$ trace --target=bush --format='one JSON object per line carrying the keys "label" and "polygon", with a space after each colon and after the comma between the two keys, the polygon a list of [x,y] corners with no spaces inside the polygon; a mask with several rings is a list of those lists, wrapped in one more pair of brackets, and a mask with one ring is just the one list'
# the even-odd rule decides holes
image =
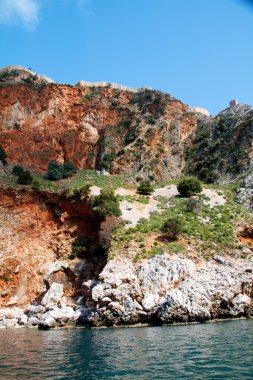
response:
{"label": "bush", "polygon": [[63,172],[64,174],[63,166],[56,161],[57,160],[51,160],[48,165],[48,169],[47,176],[49,180],[59,180],[63,178]]}
{"label": "bush", "polygon": [[104,217],[106,216],[110,216],[114,215],[118,217],[121,215],[121,211],[119,207],[119,203],[118,198],[114,196],[113,191],[109,190],[102,190],[100,195],[94,196],[91,200],[91,206],[93,210],[99,212],[100,215]]}
{"label": "bush", "polygon": [[75,164],[76,163],[70,162],[72,161],[68,161],[64,163],[63,168],[63,176],[64,178],[68,178],[70,176],[74,174],[76,174],[77,170],[77,168]]}
{"label": "bush", "polygon": [[213,183],[218,180],[218,176],[217,174],[213,172],[209,169],[205,167],[203,167],[199,170],[198,175],[198,177],[203,181],[207,183]]}
{"label": "bush", "polygon": [[200,182],[197,178],[193,177],[186,177],[182,179],[177,186],[177,189],[181,196],[188,197],[197,193],[200,193],[202,190],[202,186]]}
{"label": "bush", "polygon": [[33,179],[32,178],[32,177],[29,171],[24,171],[20,173],[18,177],[17,182],[18,184],[27,185],[31,184]]}
{"label": "bush", "polygon": [[85,236],[80,236],[82,237],[79,237],[73,242],[72,247],[72,255],[79,257],[82,257],[89,252],[91,242],[89,237]]}
{"label": "bush", "polygon": [[153,186],[152,186],[150,181],[148,180],[144,180],[143,182],[142,180],[137,190],[140,194],[147,195],[151,194],[154,190]]}
{"label": "bush", "polygon": [[59,208],[55,208],[54,212],[57,217],[57,218],[61,218],[62,214],[62,210]]}
{"label": "bush", "polygon": [[12,174],[18,176],[23,172],[24,172],[24,170],[22,166],[20,165],[14,165],[12,169]]}
{"label": "bush", "polygon": [[189,212],[193,212],[199,214],[197,213],[201,212],[202,208],[202,203],[198,200],[194,198],[190,198],[192,199],[189,199],[186,205],[186,210]]}
{"label": "bush", "polygon": [[165,233],[168,237],[169,238],[173,240],[177,240],[179,236],[182,232],[182,224],[180,220],[178,218],[174,217],[175,218],[170,218],[166,220],[162,226],[161,231],[161,232]]}
{"label": "bush", "polygon": [[88,199],[90,194],[90,185],[88,184],[86,184],[81,187],[72,191],[68,197],[74,202],[77,202],[82,201]]}
{"label": "bush", "polygon": [[4,165],[7,163],[6,157],[7,158],[6,152],[4,150],[0,144],[0,162],[1,160]]}
{"label": "bush", "polygon": [[33,180],[32,183],[32,189],[36,191],[39,191],[40,189],[41,183],[37,180]]}
{"label": "bush", "polygon": [[70,161],[65,162],[63,165],[59,164],[56,160],[53,160],[49,162],[48,167],[47,178],[50,180],[59,180],[63,178],[67,178],[77,172],[77,169],[76,164]]}

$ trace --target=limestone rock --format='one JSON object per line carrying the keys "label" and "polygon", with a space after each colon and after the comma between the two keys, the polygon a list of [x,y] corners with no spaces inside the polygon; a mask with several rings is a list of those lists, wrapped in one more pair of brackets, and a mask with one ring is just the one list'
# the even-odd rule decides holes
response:
{"label": "limestone rock", "polygon": [[253,281],[253,261],[240,261],[232,262],[217,255],[210,261],[198,266],[190,259],[182,258],[172,258],[166,255],[158,255],[134,266],[129,259],[122,258],[109,261],[101,273],[98,282],[89,281],[84,284],[84,304],[81,308],[80,322],[98,326],[102,324],[115,325],[129,323],[155,321],[166,323],[209,320],[210,319],[246,315],[250,307]]}
{"label": "limestone rock", "polygon": [[47,307],[53,305],[57,304],[60,300],[63,295],[63,285],[54,282],[44,296],[41,302],[42,305]]}

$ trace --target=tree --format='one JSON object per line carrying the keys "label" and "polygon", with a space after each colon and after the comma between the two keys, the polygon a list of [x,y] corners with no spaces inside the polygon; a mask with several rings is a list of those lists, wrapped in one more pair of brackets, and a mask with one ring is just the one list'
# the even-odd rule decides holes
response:
{"label": "tree", "polygon": [[14,165],[12,169],[12,174],[18,176],[23,172],[24,172],[24,170],[22,166],[20,165]]}
{"label": "tree", "polygon": [[202,186],[200,182],[197,178],[193,177],[183,177],[185,178],[181,179],[177,186],[177,189],[181,196],[185,197],[189,197],[194,194],[199,193],[202,191]]}
{"label": "tree", "polygon": [[137,190],[140,194],[147,195],[151,194],[154,190],[154,189],[150,181],[148,180],[142,180]]}
{"label": "tree", "polygon": [[0,162],[1,160],[4,165],[7,163],[6,157],[7,159],[7,155],[2,146],[0,144]]}
{"label": "tree", "polygon": [[17,180],[17,183],[24,185],[28,185],[31,184],[33,179],[29,171],[24,171],[20,173]]}
{"label": "tree", "polygon": [[175,217],[171,217],[164,222],[161,229],[161,232],[165,233],[168,237],[169,238],[173,240],[177,240],[179,236],[182,232],[182,225],[181,221],[177,218]]}
{"label": "tree", "polygon": [[63,166],[56,161],[57,160],[53,160],[49,162],[48,166],[48,170],[47,175],[48,179],[53,180],[59,180],[63,178],[63,172],[64,174]]}
{"label": "tree", "polygon": [[118,198],[114,195],[113,191],[109,190],[102,190],[100,195],[94,196],[91,200],[91,206],[93,210],[98,212],[101,216],[105,217],[106,216],[110,216],[114,215],[118,217],[121,215],[121,210],[120,210]]}
{"label": "tree", "polygon": [[68,161],[64,163],[63,168],[63,177],[66,178],[67,178],[72,175],[76,173],[77,172],[77,168],[75,164],[76,163],[70,162],[72,161]]}

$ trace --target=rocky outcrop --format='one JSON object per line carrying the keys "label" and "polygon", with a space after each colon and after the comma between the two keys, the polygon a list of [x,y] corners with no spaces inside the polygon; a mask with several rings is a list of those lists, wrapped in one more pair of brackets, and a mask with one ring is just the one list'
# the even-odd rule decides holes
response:
{"label": "rocky outcrop", "polygon": [[250,174],[243,178],[243,179],[240,184],[240,186],[238,190],[237,191],[236,198],[239,203],[243,204],[244,207],[248,209],[252,209],[253,207],[253,174]]}
{"label": "rocky outcrop", "polygon": [[80,324],[92,326],[112,326],[139,323],[153,323],[157,324],[181,322],[206,321],[211,319],[250,316],[253,310],[253,260],[238,260],[216,256],[208,262],[204,261],[195,262],[186,258],[171,257],[164,254],[146,260],[139,264],[133,264],[128,258],[119,258],[109,261],[98,277],[84,282],[82,288],[82,296],[70,301],[64,296],[63,285],[58,283],[52,283],[40,304],[30,306],[24,311],[17,309],[10,310],[6,309],[0,312],[0,328],[20,326],[30,327],[38,325],[42,328]]}
{"label": "rocky outcrop", "polygon": [[233,180],[248,170],[252,168],[252,156],[253,152],[252,148],[253,136],[253,108],[245,104],[235,104],[220,112],[216,117],[207,117],[205,116],[199,117],[198,127],[195,131],[193,138],[188,142],[186,150],[186,170],[190,173],[196,174],[205,181],[212,182],[218,179],[223,182]]}
{"label": "rocky outcrop", "polygon": [[[135,267],[128,260],[124,259],[109,262],[100,275],[98,282],[87,282],[83,284],[85,305],[82,311],[84,321],[95,325],[104,324],[118,324],[142,322],[171,323],[181,321],[201,321],[218,318],[236,317],[248,315],[252,305],[253,285],[253,262],[233,261],[221,259],[217,263],[217,258],[208,262],[195,263],[191,260],[184,258],[180,259],[176,258],[172,259],[164,254],[152,258]],[[89,317],[92,309],[93,316]]]}

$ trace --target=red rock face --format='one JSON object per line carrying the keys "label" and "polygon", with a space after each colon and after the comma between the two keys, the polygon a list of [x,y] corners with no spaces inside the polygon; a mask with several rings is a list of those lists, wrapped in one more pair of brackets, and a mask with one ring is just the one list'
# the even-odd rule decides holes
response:
{"label": "red rock face", "polygon": [[0,88],[0,108],[1,112],[0,123],[0,140],[7,153],[9,162],[22,164],[37,171],[46,171],[49,160],[57,159],[60,163],[69,160],[75,162],[79,168],[95,168],[96,154],[92,156],[90,152],[96,147],[100,131],[104,129],[107,124],[116,124],[118,120],[117,112],[107,110],[104,104],[93,104],[89,101],[83,101],[87,90],[68,86],[46,86],[41,89],[21,85],[4,87]]}
{"label": "red rock face", "polygon": [[[184,165],[182,152],[184,139],[196,128],[196,117],[188,112],[187,106],[180,102],[171,98],[168,104],[167,109],[156,121],[163,123],[157,127],[149,124],[149,118],[157,113],[156,104],[149,106],[145,112],[141,109],[142,104],[136,105],[132,100],[135,94],[125,91],[119,91],[109,87],[99,88],[79,88],[66,85],[29,86],[18,84],[0,86],[0,143],[6,151],[9,163],[14,164],[18,163],[35,172],[46,172],[49,161],[56,160],[61,163],[65,161],[74,161],[79,169],[95,169],[101,160],[101,146],[99,139],[102,135],[107,136],[107,146],[103,148],[105,154],[109,153],[113,157],[108,169],[113,173],[125,173],[138,172],[140,168],[138,154],[142,143],[151,156],[141,158],[143,166],[146,171],[151,170],[159,177],[169,178],[179,174]],[[138,121],[139,128],[135,140],[140,138],[139,145],[134,142],[125,142],[125,136],[133,129]],[[168,160],[172,169],[160,168],[160,161]],[[173,147],[177,147],[178,158],[173,156]],[[129,122],[127,128],[119,125],[121,121]],[[145,134],[150,127],[154,129],[146,139]]]}
{"label": "red rock face", "polygon": [[[77,204],[56,195],[1,189],[0,194],[0,243],[1,248],[0,257],[0,307],[11,306],[23,306],[32,301],[40,298],[46,289],[43,280],[49,265],[58,260],[69,257],[72,252],[72,244],[78,236],[89,236],[94,242],[98,241],[98,234],[100,223],[99,219],[92,212],[87,204]],[[71,291],[71,287],[63,273],[57,275],[69,293]],[[57,207],[63,212],[61,218],[57,217],[55,213]]]}

